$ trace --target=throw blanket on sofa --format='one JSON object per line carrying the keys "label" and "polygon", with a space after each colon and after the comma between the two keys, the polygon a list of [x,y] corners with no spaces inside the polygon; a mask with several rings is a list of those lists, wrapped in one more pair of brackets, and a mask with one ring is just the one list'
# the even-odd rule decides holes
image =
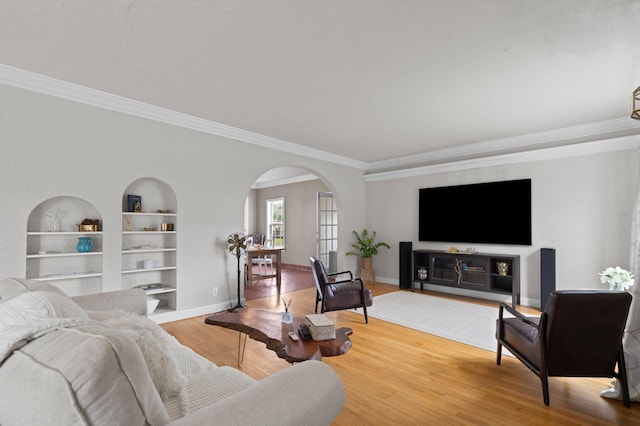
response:
{"label": "throw blanket on sofa", "polygon": [[[141,351],[152,380],[164,403],[176,397],[185,398],[182,394],[183,388],[186,382],[186,378],[180,370],[176,359],[169,349],[173,338],[150,319],[121,311],[105,311],[97,312],[87,312],[89,317],[112,329],[118,330],[127,335],[133,340]],[[187,404],[183,400],[182,405]]]}
{"label": "throw blanket on sofa", "polygon": [[[137,344],[147,365],[152,380],[164,402],[181,395],[186,379],[179,369],[174,357],[167,349],[169,336],[159,326],[149,319],[121,311],[105,312],[86,312],[66,295],[50,291],[27,291],[16,292],[12,297],[1,301],[0,306],[0,363],[18,349],[34,339],[63,328],[73,328],[91,324],[99,324],[125,333]],[[182,400],[180,406],[186,405]]]}

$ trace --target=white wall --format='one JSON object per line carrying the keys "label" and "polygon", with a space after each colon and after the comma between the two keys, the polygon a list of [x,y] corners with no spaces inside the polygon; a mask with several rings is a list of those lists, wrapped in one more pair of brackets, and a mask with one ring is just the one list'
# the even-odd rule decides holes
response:
{"label": "white wall", "polygon": [[275,198],[284,197],[285,201],[285,226],[286,248],[282,256],[282,263],[309,267],[309,256],[317,256],[317,192],[329,192],[327,186],[319,180],[312,180],[298,183],[277,186],[256,190],[256,206],[258,220],[255,228],[258,233],[266,234],[266,200]]}
{"label": "white wall", "polygon": [[[514,253],[522,255],[523,302],[533,304],[539,300],[539,249],[544,246],[557,248],[558,288],[600,288],[597,274],[607,266],[628,266],[629,229],[638,173],[638,154],[631,150],[427,175],[364,184],[360,170],[256,146],[241,142],[0,85],[0,182],[0,278],[25,275],[26,234],[27,219],[32,209],[44,200],[61,195],[83,198],[97,208],[104,222],[103,251],[103,290],[113,290],[121,287],[121,202],[123,193],[130,183],[141,177],[153,177],[170,184],[178,199],[178,309],[189,309],[221,303],[235,299],[235,259],[224,253],[224,238],[231,232],[242,229],[244,201],[253,182],[267,170],[280,166],[298,166],[314,171],[334,194],[340,208],[340,247],[338,259],[340,269],[356,269],[356,258],[344,255],[351,243],[351,229],[361,230],[365,226],[377,231],[380,239],[393,245],[391,250],[383,250],[374,262],[379,280],[398,283],[398,241],[414,241],[414,248],[447,248],[448,244],[417,243],[417,206],[418,188],[510,179],[533,178],[533,246],[527,247],[473,245],[482,252]],[[216,299],[210,295],[213,285],[221,287]]]}
{"label": "white wall", "polygon": [[[601,288],[598,273],[608,266],[629,267],[629,254],[631,219],[638,174],[638,154],[634,149],[544,161],[538,161],[397,179],[367,183],[367,228],[377,231],[380,239],[392,244],[392,250],[384,250],[373,262],[379,280],[398,283],[398,241],[413,241],[413,249],[447,249],[451,244],[463,249],[473,245],[479,252],[520,254],[521,258],[521,277],[523,303],[539,306],[540,293],[539,249],[543,247],[555,248],[557,265],[557,289]],[[418,188],[517,179],[532,178],[532,246],[514,246],[432,243],[418,242]],[[460,205],[445,207],[467,209],[470,215],[483,206],[466,206],[462,200]]]}
{"label": "white wall", "polygon": [[[121,285],[121,202],[124,191],[131,182],[142,177],[154,177],[170,185],[176,193],[179,213],[176,224],[178,235],[178,309],[189,309],[234,300],[236,284],[235,259],[225,253],[224,239],[231,232],[242,230],[244,202],[250,187],[257,177],[269,169],[280,166],[296,166],[308,168],[322,178],[341,199],[341,238],[349,239],[349,229],[361,227],[364,221],[365,192],[360,170],[269,149],[225,138],[84,105],[11,87],[0,85],[0,142],[3,150],[0,159],[0,195],[3,201],[0,207],[0,277],[25,277],[26,231],[27,219],[32,209],[44,200],[61,195],[83,198],[97,208],[103,218],[103,291],[119,289]],[[220,286],[220,294],[214,298],[211,294],[211,286]],[[341,256],[349,269],[350,257]]]}

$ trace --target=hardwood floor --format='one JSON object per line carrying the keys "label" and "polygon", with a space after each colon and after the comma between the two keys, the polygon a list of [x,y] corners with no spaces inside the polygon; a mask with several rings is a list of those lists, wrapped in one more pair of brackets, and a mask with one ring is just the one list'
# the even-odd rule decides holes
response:
{"label": "hardwood floor", "polygon": [[[515,358],[503,356],[501,367],[496,365],[495,353],[416,331],[373,318],[366,325],[361,315],[347,311],[326,313],[337,325],[353,328],[353,346],[347,354],[322,360],[337,371],[345,388],[346,404],[334,425],[378,425],[387,424],[410,425],[433,424],[490,425],[625,425],[640,424],[640,404],[633,403],[631,409],[624,408],[621,401],[601,398],[598,392],[609,387],[611,379],[575,378],[550,378],[550,406],[543,405],[540,380]],[[163,324],[163,328],[183,343],[218,365],[236,366],[237,358],[238,332],[204,324],[204,316],[194,318]],[[261,343],[248,339],[242,371],[258,380],[289,366]],[[313,311],[315,289],[305,289],[286,295],[294,300],[291,308],[295,315],[302,316]],[[249,301],[248,306],[279,310],[281,302],[276,296]],[[377,284],[370,286],[374,296],[398,290],[396,286]],[[497,303],[465,298],[457,298],[496,307],[497,317]],[[453,297],[424,291],[429,294],[445,297]]]}

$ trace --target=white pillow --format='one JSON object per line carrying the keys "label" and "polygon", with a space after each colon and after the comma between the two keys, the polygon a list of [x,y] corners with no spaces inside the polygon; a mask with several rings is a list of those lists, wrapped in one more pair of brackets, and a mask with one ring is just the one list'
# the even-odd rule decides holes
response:
{"label": "white pillow", "polygon": [[169,348],[173,344],[172,337],[154,322],[148,318],[122,311],[105,311],[103,312],[88,312],[89,317],[124,333],[133,339],[139,347],[145,360],[151,378],[162,400],[166,401],[178,395],[183,389],[187,379],[180,370],[176,358]]}
{"label": "white pillow", "polygon": [[0,301],[7,300],[26,292],[35,291],[46,291],[56,293],[64,296],[66,294],[51,284],[45,281],[39,281],[27,279],[15,278],[6,278],[1,280],[0,281]]}
{"label": "white pillow", "polygon": [[83,309],[67,296],[52,292],[46,291],[33,291],[26,292],[0,303],[0,324],[25,324],[44,319],[61,318],[87,318],[87,314]]}

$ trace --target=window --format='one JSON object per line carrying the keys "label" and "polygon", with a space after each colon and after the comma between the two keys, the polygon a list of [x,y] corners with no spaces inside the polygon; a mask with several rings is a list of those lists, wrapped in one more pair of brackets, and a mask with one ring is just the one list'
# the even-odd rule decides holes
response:
{"label": "window", "polygon": [[274,247],[285,247],[285,209],[284,198],[278,198],[276,199],[272,199],[266,200],[267,214],[267,239],[271,239]]}

